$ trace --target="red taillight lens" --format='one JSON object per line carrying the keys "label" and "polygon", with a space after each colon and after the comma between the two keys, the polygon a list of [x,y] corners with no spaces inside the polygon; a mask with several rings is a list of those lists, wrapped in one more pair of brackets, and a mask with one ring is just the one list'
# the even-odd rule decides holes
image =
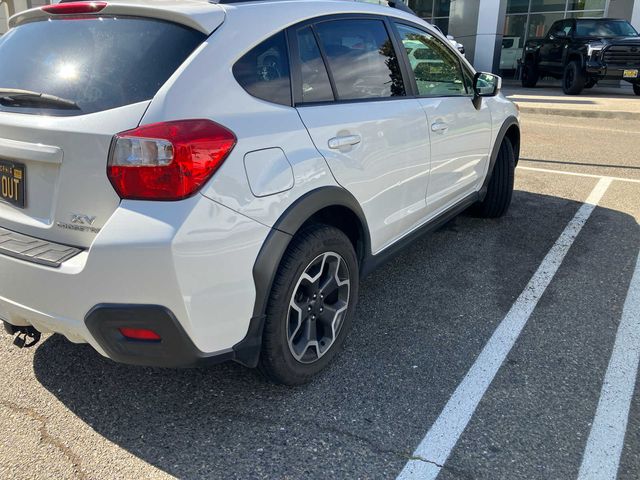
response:
{"label": "red taillight lens", "polygon": [[87,14],[100,12],[102,10],[107,6],[107,2],[69,2],[65,3],[60,3],[41,7],[42,10],[50,14],[58,15],[79,14]]}
{"label": "red taillight lens", "polygon": [[134,340],[153,341],[160,341],[161,337],[157,333],[152,330],[148,329],[142,329],[122,327],[118,329],[122,335],[126,338]]}
{"label": "red taillight lens", "polygon": [[207,182],[227,157],[235,145],[236,137],[231,131],[209,120],[184,120],[151,124],[121,133],[115,136],[108,164],[108,177],[119,196],[124,199],[147,200],[180,200],[193,195]]}

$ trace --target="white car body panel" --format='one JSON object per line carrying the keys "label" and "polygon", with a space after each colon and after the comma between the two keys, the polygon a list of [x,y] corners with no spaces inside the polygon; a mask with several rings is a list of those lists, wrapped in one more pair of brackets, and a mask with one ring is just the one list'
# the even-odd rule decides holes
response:
{"label": "white car body panel", "polygon": [[[518,66],[518,62],[522,57],[523,49],[520,44],[521,38],[519,37],[503,37],[503,45],[500,58],[500,70],[516,70]],[[506,42],[512,45],[508,48],[503,47]]]}
{"label": "white car body panel", "polygon": [[431,130],[431,166],[427,196],[427,206],[430,215],[443,211],[480,188],[488,167],[491,143],[492,125],[491,111],[485,99],[477,109],[473,104],[472,97],[425,98],[418,99],[426,113]]}
{"label": "white car body panel", "polygon": [[244,158],[244,164],[248,182],[254,196],[259,197],[263,197],[272,195],[286,191],[292,188],[295,184],[292,167],[283,150],[279,148],[268,148],[247,153]]}
{"label": "white car body panel", "polygon": [[252,314],[255,289],[251,271],[256,257],[270,229],[199,195],[183,201],[167,203],[157,202],[124,201],[98,235],[90,249],[68,261],[59,269],[49,268],[0,255],[0,317],[14,325],[32,325],[42,332],[60,332],[74,342],[87,342],[103,353],[86,328],[84,318],[91,309],[98,304],[125,302],[136,304],[147,304],[152,300],[170,309],[176,316],[197,347],[206,352],[221,351],[237,343],[245,336]]}
{"label": "white car body panel", "polygon": [[[424,194],[426,190],[429,170],[429,137],[424,114],[413,99],[300,107],[298,110],[317,147],[327,161],[338,183],[354,195],[362,207],[371,233],[371,247],[374,254],[409,228],[416,220],[424,216],[426,207]],[[328,147],[330,139],[343,137],[351,135],[359,136],[361,140],[357,144],[337,149]]]}
{"label": "white car body panel", "polygon": [[[114,134],[137,126],[150,102],[141,102],[132,105],[81,116],[57,117],[0,112],[0,158],[23,163],[26,168],[26,188],[28,199],[24,210],[0,202],[0,223],[6,228],[49,241],[88,248],[95,237],[95,230],[102,228],[121,202],[105,174],[107,157]],[[59,226],[64,225],[71,226],[73,214],[83,214],[96,218],[90,230],[81,231]]]}

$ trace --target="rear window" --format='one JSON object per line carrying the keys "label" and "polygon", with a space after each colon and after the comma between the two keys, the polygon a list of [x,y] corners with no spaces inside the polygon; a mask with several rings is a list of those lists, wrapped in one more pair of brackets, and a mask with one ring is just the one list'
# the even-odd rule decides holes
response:
{"label": "rear window", "polygon": [[274,103],[285,105],[291,105],[291,90],[289,62],[285,32],[281,32],[264,41],[252,49],[236,62],[233,68],[233,73],[238,83],[252,96]]}
{"label": "rear window", "polygon": [[58,109],[50,105],[17,107],[10,103],[0,102],[0,110],[26,113],[42,113],[54,115],[76,115],[97,112],[151,99],[174,72],[205,38],[204,34],[183,26],[158,20],[124,17],[92,17],[80,19],[39,21],[28,23],[11,30],[0,39],[0,89],[21,89],[57,96],[76,103],[79,110]]}

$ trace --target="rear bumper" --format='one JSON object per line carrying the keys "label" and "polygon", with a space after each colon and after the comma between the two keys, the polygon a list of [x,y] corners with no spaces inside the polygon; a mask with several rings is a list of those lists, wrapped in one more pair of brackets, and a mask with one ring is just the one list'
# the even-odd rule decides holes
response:
{"label": "rear bumper", "polygon": [[[86,327],[108,357],[117,362],[135,365],[166,367],[189,367],[235,359],[235,354],[232,348],[213,353],[206,353],[199,350],[194,344],[172,312],[165,307],[154,305],[98,305],[89,312],[85,320]],[[162,338],[158,341],[131,340],[125,337],[120,333],[119,327],[151,329]]]}
{"label": "rear bumper", "polygon": [[[251,327],[256,294],[252,270],[261,247],[271,229],[199,195],[181,202],[123,202],[98,235],[89,250],[83,251],[55,268],[0,254],[0,319],[17,326],[31,325],[40,331],[61,333],[74,342],[91,344],[98,352],[115,360],[127,363],[164,366],[184,366],[232,358],[233,346],[242,346]],[[110,326],[114,321],[143,322],[155,325],[166,333],[161,346],[136,359],[137,347],[118,345],[108,331],[96,324],[103,320]],[[105,310],[105,304],[119,307]],[[150,310],[141,306],[157,306]]]}

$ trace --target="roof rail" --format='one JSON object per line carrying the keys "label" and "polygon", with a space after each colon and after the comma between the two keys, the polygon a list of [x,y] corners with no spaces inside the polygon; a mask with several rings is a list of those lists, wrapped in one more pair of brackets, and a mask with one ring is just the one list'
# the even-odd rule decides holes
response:
{"label": "roof rail", "polygon": [[[353,1],[363,3],[368,3],[386,6],[400,10],[411,14],[416,15],[416,13],[411,9],[401,0],[344,0],[347,1]],[[212,2],[210,3],[229,4],[262,1],[260,0],[209,0]],[[73,0],[61,0],[64,1],[75,1]],[[303,1],[309,1],[307,0],[300,0]]]}

